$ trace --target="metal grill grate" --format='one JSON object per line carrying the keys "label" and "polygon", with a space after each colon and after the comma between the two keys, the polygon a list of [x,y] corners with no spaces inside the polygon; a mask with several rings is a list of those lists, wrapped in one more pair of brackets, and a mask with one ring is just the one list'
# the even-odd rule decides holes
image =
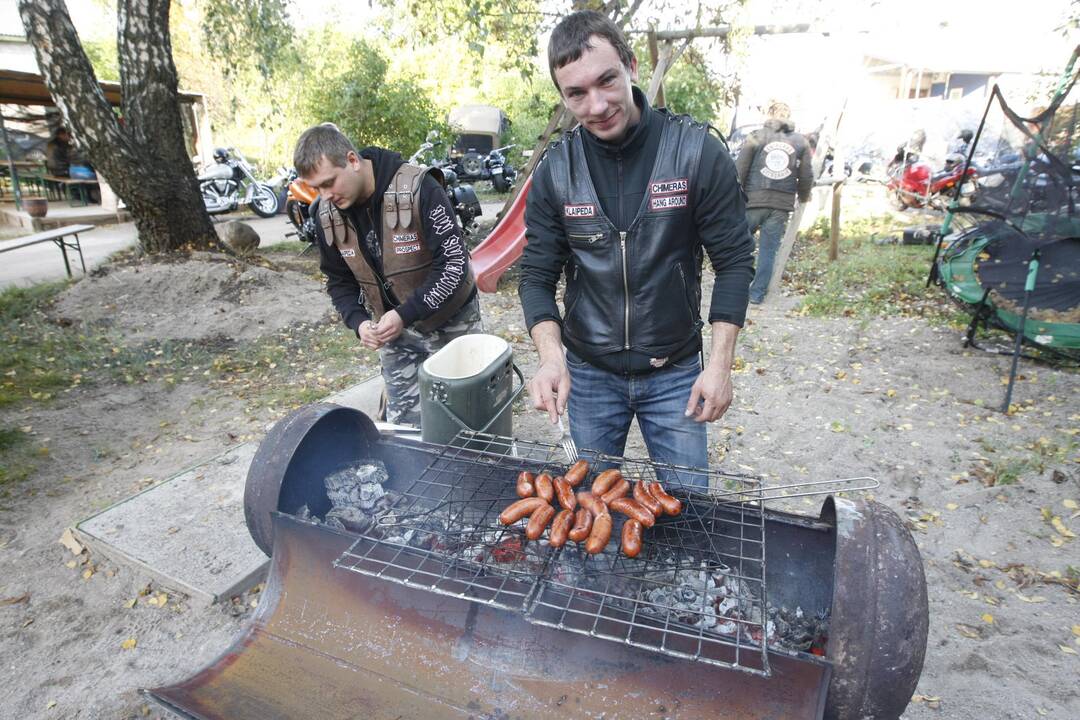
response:
{"label": "metal grill grate", "polygon": [[623,516],[616,514],[611,543],[604,552],[591,557],[574,543],[552,550],[544,536],[536,543],[525,540],[522,523],[506,527],[497,520],[502,510],[516,499],[514,478],[523,470],[560,476],[569,466],[560,446],[464,432],[452,444],[441,448],[426,469],[413,482],[394,481],[401,492],[376,526],[363,534],[333,563],[337,567],[432,592],[521,612],[531,622],[757,674],[768,675],[762,483],[757,477],[708,471],[711,496],[694,491],[688,486],[705,472],[633,459],[581,454],[594,466],[617,466],[630,481],[662,479],[667,490],[684,502],[680,516],[659,518],[655,526],[645,531],[642,554],[631,560],[618,551]]}

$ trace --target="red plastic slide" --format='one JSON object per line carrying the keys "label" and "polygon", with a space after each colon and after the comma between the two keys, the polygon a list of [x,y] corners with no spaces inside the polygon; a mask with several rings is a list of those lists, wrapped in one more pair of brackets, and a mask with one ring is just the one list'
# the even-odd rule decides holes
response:
{"label": "red plastic slide", "polygon": [[499,277],[520,257],[526,244],[524,216],[527,196],[531,187],[531,175],[525,180],[520,192],[509,209],[492,231],[471,253],[471,261],[478,288],[483,292],[491,293],[495,292]]}

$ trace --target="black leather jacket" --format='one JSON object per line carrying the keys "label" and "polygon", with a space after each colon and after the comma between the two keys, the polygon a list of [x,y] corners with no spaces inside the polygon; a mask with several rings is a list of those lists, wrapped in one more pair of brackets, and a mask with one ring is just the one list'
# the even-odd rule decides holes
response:
{"label": "black leather jacket", "polygon": [[[618,146],[602,143],[579,128],[551,147],[537,170],[529,197],[526,217],[528,244],[522,257],[522,275],[519,291],[528,328],[546,319],[561,322],[563,341],[572,352],[593,364],[611,372],[638,374],[699,351],[702,254],[708,253],[716,276],[708,320],[743,325],[752,271],[752,245],[746,228],[744,199],[736,179],[734,166],[721,142],[688,118],[652,111],[635,88],[643,119]],[[560,314],[553,295],[560,276],[566,273],[565,315]]]}

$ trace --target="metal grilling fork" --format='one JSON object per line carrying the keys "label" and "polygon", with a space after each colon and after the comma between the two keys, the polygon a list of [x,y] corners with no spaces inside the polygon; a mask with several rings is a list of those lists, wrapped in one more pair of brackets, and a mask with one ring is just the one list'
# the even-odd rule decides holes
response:
{"label": "metal grilling fork", "polygon": [[557,424],[561,434],[560,443],[567,457],[569,462],[573,463],[579,459],[578,450],[574,441],[570,433],[564,426],[561,416],[557,416]]}

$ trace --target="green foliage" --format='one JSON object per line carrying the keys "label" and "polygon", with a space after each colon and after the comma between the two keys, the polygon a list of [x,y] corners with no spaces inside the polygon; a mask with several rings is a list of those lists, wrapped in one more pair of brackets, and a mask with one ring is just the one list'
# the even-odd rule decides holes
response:
{"label": "green foliage", "polygon": [[[394,77],[388,71],[388,61],[373,44],[365,40],[356,40],[345,46],[344,56],[329,51],[321,56],[320,66],[314,74],[320,79],[306,87],[303,99],[303,112],[309,125],[321,122],[333,122],[357,145],[377,145],[398,151],[407,157],[423,142],[429,130],[440,123],[438,110],[419,84],[407,77]],[[333,47],[324,43],[329,39],[325,34],[319,47]]]}
{"label": "green foliage", "polygon": [[[690,115],[700,122],[716,123],[719,104],[725,96],[724,86],[708,67],[703,55],[691,46],[681,56],[664,78],[664,91],[666,107],[676,113]],[[652,77],[652,67],[650,63],[647,41],[641,40],[634,43],[634,52],[638,59],[639,83],[643,89],[648,87]]]}
{"label": "green foliage", "polygon": [[118,81],[120,77],[118,56],[115,40],[97,39],[86,39],[81,43],[99,81],[103,80]]}
{"label": "green foliage", "polygon": [[224,72],[227,77],[235,67],[253,66],[263,78],[270,78],[279,67],[293,64],[297,56],[292,46],[293,28],[289,21],[286,0],[204,0],[202,21],[203,43],[212,56],[223,61]]}

